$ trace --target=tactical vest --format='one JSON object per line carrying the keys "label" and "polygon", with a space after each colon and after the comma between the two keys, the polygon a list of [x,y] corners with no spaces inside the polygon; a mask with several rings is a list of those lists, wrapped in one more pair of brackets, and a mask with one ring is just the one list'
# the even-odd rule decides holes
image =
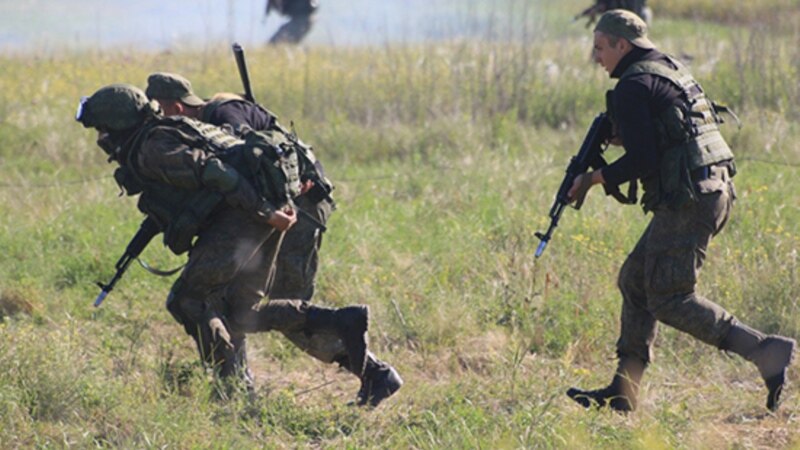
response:
{"label": "tactical vest", "polygon": [[[310,180],[314,182],[311,190],[304,195],[315,204],[324,199],[334,203],[330,195],[334,188],[333,184],[325,175],[324,168],[315,155],[311,146],[306,144],[299,139],[294,132],[288,130],[278,123],[276,115],[259,104],[248,102],[238,95],[229,93],[217,93],[203,107],[200,120],[209,123],[214,112],[220,107],[231,102],[246,102],[261,110],[269,117],[270,127],[265,130],[255,130],[265,135],[282,148],[294,151],[297,155],[301,183]],[[240,134],[248,132],[247,128],[233,131]]]}
{"label": "tactical vest", "polygon": [[128,196],[140,194],[137,206],[143,212],[154,219],[164,233],[164,244],[177,254],[182,254],[191,248],[193,241],[206,221],[221,208],[225,197],[222,193],[206,188],[187,190],[148,179],[139,175],[135,157],[142,144],[155,129],[162,127],[167,129],[186,145],[215,155],[222,161],[232,166],[256,188],[257,193],[278,208],[287,204],[300,190],[296,156],[277,148],[268,138],[255,133],[242,139],[236,138],[218,127],[182,117],[161,117],[146,123],[131,140],[118,159],[120,166],[114,173],[116,181]]}
{"label": "tactical vest", "polygon": [[[654,118],[656,144],[661,156],[658,174],[641,180],[644,192],[641,202],[645,211],[650,211],[660,205],[665,205],[671,209],[680,209],[689,202],[698,199],[690,173],[696,169],[724,161],[732,160],[734,156],[721,134],[718,125],[722,122],[714,103],[706,97],[701,87],[684,66],[674,59],[668,58],[678,69],[673,69],[655,61],[640,61],[633,64],[620,76],[620,81],[637,74],[645,73],[664,78],[681,90],[683,101],[668,108]],[[613,114],[609,95],[608,111]]]}

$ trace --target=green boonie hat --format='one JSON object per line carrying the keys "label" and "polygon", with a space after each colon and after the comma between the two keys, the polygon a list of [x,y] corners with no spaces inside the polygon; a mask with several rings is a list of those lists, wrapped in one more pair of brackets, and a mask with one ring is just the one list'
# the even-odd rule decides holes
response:
{"label": "green boonie hat", "polygon": [[110,131],[121,131],[131,129],[142,123],[150,112],[155,111],[144,92],[137,87],[127,84],[113,84],[101,88],[89,97],[82,98],[75,118],[85,126]]}
{"label": "green boonie hat", "polygon": [[654,49],[655,45],[647,38],[647,25],[638,15],[630,11],[619,9],[614,9],[603,14],[599,20],[594,30],[596,32],[600,32],[629,40],[635,46],[644,49]]}
{"label": "green boonie hat", "polygon": [[193,93],[190,81],[180,75],[163,72],[152,73],[148,78],[148,85],[146,91],[147,96],[152,99],[178,100],[187,105],[192,106],[202,106],[205,102]]}

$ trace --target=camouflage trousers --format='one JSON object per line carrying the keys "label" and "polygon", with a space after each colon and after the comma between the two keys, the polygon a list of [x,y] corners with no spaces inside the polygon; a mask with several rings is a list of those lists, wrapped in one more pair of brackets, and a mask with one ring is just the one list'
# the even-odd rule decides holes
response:
{"label": "camouflage trousers", "polygon": [[653,358],[652,349],[657,333],[657,323],[661,322],[689,334],[705,343],[719,347],[729,331],[734,318],[720,306],[696,293],[695,289],[699,272],[704,262],[709,241],[723,228],[729,217],[735,196],[728,170],[723,167],[712,167],[708,178],[696,182],[699,200],[679,211],[658,209],[639,241],[624,263],[619,274],[618,285],[623,297],[620,336],[617,343],[617,352],[620,357],[635,357],[649,363]]}
{"label": "camouflage trousers", "polygon": [[189,260],[171,291],[167,303],[167,308],[195,341],[201,357],[206,364],[212,366],[224,377],[246,369],[245,333],[260,332],[275,330],[282,333],[308,353],[326,362],[332,362],[346,354],[342,342],[322,333],[310,338],[305,329],[309,304],[301,299],[266,299],[275,271],[275,263],[284,235],[246,211],[230,209],[220,213],[217,219],[202,232],[189,254]]}
{"label": "camouflage trousers", "polygon": [[[284,298],[310,300],[314,294],[319,252],[322,242],[323,231],[315,224],[304,217],[300,216],[294,226],[286,232],[277,258],[276,271],[270,294],[272,298]],[[296,206],[307,213],[320,224],[325,225],[333,211],[333,207],[331,203],[325,200],[315,203],[301,195],[296,201]]]}

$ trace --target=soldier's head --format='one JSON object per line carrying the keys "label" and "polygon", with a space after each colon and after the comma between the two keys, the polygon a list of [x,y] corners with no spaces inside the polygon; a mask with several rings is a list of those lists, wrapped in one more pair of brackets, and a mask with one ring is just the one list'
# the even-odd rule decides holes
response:
{"label": "soldier's head", "polygon": [[181,115],[191,117],[198,117],[200,108],[206,103],[203,100],[194,94],[190,81],[180,75],[163,72],[159,72],[149,75],[147,82],[146,94],[149,98],[157,101],[166,115]]}
{"label": "soldier's head", "polygon": [[595,61],[606,69],[609,74],[613,72],[621,59],[636,47],[643,49],[651,49],[656,48],[647,37],[647,25],[639,16],[629,10],[615,9],[603,13],[594,30],[593,57]]}
{"label": "soldier's head", "polygon": [[126,84],[111,84],[100,89],[90,96],[81,98],[75,119],[88,128],[95,128],[98,132],[98,145],[107,153],[112,156],[124,140],[150,118],[160,114],[158,104],[150,101],[142,90],[134,86]]}

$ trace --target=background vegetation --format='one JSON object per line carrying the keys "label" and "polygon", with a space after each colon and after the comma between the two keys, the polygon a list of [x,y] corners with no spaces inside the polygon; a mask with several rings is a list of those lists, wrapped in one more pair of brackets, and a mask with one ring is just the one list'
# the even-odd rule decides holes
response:
{"label": "background vegetation", "polygon": [[[235,67],[225,45],[175,54],[89,50],[60,55],[0,56],[0,341],[0,442],[6,448],[294,448],[800,448],[800,398],[793,387],[778,414],[766,413],[763,386],[754,367],[662,326],[655,362],[645,378],[641,411],[629,416],[579,409],[562,394],[570,386],[601,387],[611,378],[620,301],[615,285],[617,269],[648,221],[638,207],[621,207],[594,191],[581,212],[568,211],[544,257],[534,261],[535,231],[547,227],[546,215],[565,166],[613,82],[589,60],[590,32],[569,21],[585,2],[507,1],[486,2],[497,26],[483,38],[442,43],[364,48],[248,48],[257,98],[314,145],[337,186],[338,211],[332,218],[324,247],[317,302],[330,305],[369,303],[373,317],[370,333],[373,350],[398,368],[407,385],[375,412],[346,406],[358,389],[357,379],[306,357],[276,335],[255,335],[250,339],[259,392],[257,400],[213,401],[207,375],[197,366],[192,343],[162,306],[172,280],[154,277],[133,266],[103,306],[95,310],[90,303],[140,222],[133,199],[121,197],[93,133],[72,121],[76,100],[113,81],[142,85],[151,71],[166,70],[186,74],[200,94],[239,89]],[[655,0],[652,38],[664,50],[685,59],[711,96],[734,107],[744,124],[723,129],[738,155],[737,208],[726,230],[713,242],[699,288],[753,327],[797,337],[800,333],[797,225],[800,221],[800,83],[800,16],[793,0],[717,1]],[[143,255],[150,264],[167,268],[182,263],[156,242]]]}

